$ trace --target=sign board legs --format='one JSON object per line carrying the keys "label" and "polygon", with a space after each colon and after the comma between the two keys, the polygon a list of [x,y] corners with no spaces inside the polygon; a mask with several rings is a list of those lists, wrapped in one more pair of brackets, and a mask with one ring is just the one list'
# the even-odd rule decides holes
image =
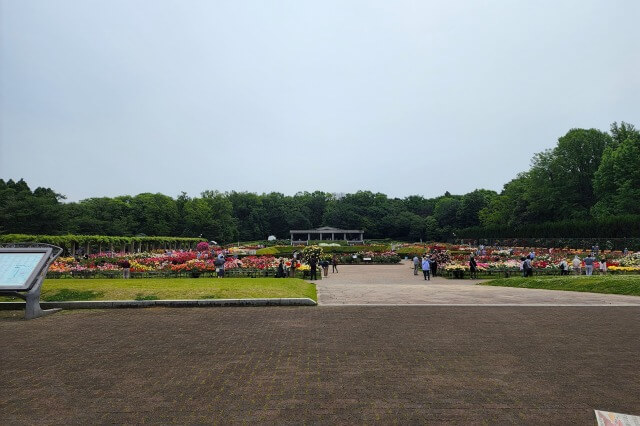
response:
{"label": "sign board legs", "polygon": [[[57,308],[53,309],[43,310],[40,306],[41,282],[35,286],[30,291],[25,294],[26,307],[25,312],[25,319],[33,319],[60,311],[61,309]],[[39,280],[42,281],[41,277]]]}

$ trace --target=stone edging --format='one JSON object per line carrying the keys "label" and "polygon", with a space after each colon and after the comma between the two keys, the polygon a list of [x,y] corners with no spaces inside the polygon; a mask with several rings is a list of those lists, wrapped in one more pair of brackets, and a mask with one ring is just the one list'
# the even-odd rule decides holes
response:
{"label": "stone edging", "polygon": [[[68,309],[98,309],[121,308],[164,307],[212,307],[267,306],[317,306],[316,302],[309,298],[262,298],[260,299],[215,299],[161,300],[144,300],[140,301],[132,300],[104,301],[75,301],[53,302],[40,302],[41,309],[51,309],[55,308]],[[20,310],[25,308],[25,302],[0,302],[0,310]]]}

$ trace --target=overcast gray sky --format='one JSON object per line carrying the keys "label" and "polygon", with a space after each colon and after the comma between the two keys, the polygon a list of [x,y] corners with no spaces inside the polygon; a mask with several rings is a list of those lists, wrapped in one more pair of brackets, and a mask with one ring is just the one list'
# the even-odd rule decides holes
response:
{"label": "overcast gray sky", "polygon": [[465,193],[477,188],[499,189],[519,172],[528,169],[531,155],[555,145],[557,138],[573,127],[608,129],[611,122],[624,120],[640,126],[640,0],[565,1],[344,1],[53,0],[0,0],[0,178],[25,178],[32,187],[49,186],[75,200],[89,197],[158,192],[174,196],[183,190],[194,196],[206,189],[293,193],[300,191],[352,192],[363,189],[400,197],[412,194],[436,196],[446,192]]}

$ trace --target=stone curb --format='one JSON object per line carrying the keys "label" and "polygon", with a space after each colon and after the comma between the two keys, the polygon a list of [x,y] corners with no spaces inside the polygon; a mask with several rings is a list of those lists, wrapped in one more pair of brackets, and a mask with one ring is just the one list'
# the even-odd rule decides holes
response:
{"label": "stone curb", "polygon": [[[76,301],[54,302],[40,302],[41,309],[50,309],[54,308],[69,309],[98,309],[121,308],[167,307],[214,307],[265,306],[317,306],[316,302],[309,298],[263,298],[261,299],[216,299],[162,300],[147,300],[137,301],[133,300],[111,301]],[[25,308],[25,302],[0,302],[0,310],[20,310]]]}

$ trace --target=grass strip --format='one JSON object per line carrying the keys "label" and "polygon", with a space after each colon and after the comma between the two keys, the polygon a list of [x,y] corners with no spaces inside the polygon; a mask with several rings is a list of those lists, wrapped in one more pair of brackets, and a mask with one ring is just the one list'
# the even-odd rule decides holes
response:
{"label": "grass strip", "polygon": [[552,276],[530,277],[526,278],[516,277],[495,279],[480,283],[479,285],[485,285],[509,287],[572,291],[613,294],[629,295],[640,296],[640,276],[636,275],[600,275],[596,276]]}
{"label": "grass strip", "polygon": [[[173,279],[151,278],[140,279],[52,279],[44,281],[41,296],[41,301],[116,300],[139,300],[204,299],[208,298],[221,299],[283,298],[298,298],[307,297],[317,302],[316,286],[300,279],[287,278],[283,279],[269,278],[226,278],[222,279],[210,278],[181,278]],[[1,297],[0,301],[14,301],[19,299],[7,297]]]}

